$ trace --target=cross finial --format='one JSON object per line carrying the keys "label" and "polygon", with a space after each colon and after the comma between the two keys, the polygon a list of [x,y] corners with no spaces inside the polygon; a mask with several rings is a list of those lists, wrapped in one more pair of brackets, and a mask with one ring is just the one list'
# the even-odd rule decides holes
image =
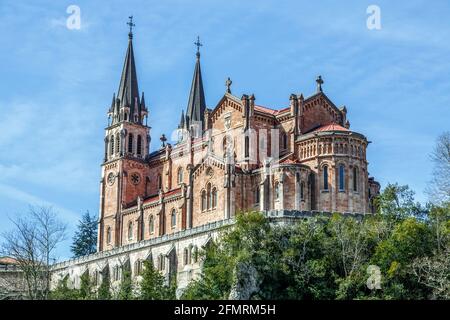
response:
{"label": "cross finial", "polygon": [[161,143],[162,141],[162,146],[160,147],[164,148],[166,145],[167,138],[166,138],[165,134],[162,134],[160,138]]}
{"label": "cross finial", "polygon": [[319,75],[316,80],[317,86],[317,92],[322,92],[322,85],[324,82],[321,76],[322,75]]}
{"label": "cross finial", "polygon": [[200,51],[199,51],[201,46],[203,46],[201,42],[200,44],[200,40],[198,35],[197,40],[194,44],[197,46],[197,54],[196,52],[197,57],[200,57]]}
{"label": "cross finial", "polygon": [[128,25],[130,29],[129,34],[129,39],[132,39],[133,37],[133,35],[132,30],[135,25],[133,22],[133,16],[129,16],[129,22],[127,22],[127,26]]}
{"label": "cross finial", "polygon": [[231,77],[228,77],[225,83],[226,88],[227,86],[226,92],[230,94],[231,94],[231,86],[232,82],[230,78]]}

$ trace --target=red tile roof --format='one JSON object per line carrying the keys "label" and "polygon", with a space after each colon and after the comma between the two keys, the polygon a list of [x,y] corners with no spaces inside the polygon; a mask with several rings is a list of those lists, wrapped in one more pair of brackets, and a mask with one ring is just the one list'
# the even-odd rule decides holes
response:
{"label": "red tile roof", "polygon": [[10,257],[0,257],[0,264],[5,265],[17,265],[18,263],[19,262],[15,259]]}
{"label": "red tile roof", "polygon": [[256,105],[255,105],[254,109],[261,112],[271,114],[271,115],[275,115],[279,113],[279,111],[277,110],[270,109],[262,106]]}
{"label": "red tile roof", "polygon": [[165,198],[167,196],[169,196],[180,193],[181,191],[181,186],[180,188],[174,189],[165,193],[164,194]]}
{"label": "red tile roof", "polygon": [[335,123],[330,123],[332,124],[323,125],[311,131],[313,132],[317,132],[332,131],[342,131],[349,132],[350,130],[340,125]]}
{"label": "red tile roof", "polygon": [[[181,193],[181,187],[169,191],[165,193],[164,192],[164,197],[166,197]],[[155,195],[149,196],[148,198],[144,199],[143,203],[148,203],[153,201],[159,199],[159,194],[157,194]]]}
{"label": "red tile roof", "polygon": [[296,160],[293,160],[289,158],[287,158],[279,162],[282,164],[295,164],[300,163]]}

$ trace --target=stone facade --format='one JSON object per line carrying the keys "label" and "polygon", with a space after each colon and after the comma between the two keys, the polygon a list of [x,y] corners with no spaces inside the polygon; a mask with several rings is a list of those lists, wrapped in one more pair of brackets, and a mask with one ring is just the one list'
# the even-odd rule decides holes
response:
{"label": "stone facade", "polygon": [[200,230],[231,221],[237,212],[249,210],[285,212],[320,211],[350,213],[369,213],[374,211],[372,199],[379,191],[380,186],[373,178],[369,178],[366,150],[369,143],[365,136],[350,130],[346,107],[339,108],[323,93],[321,76],[317,80],[317,92],[306,98],[301,94],[293,94],[287,99],[286,107],[272,109],[256,104],[254,95],[244,95],[240,98],[233,95],[228,80],[226,93],[214,107],[206,108],[198,52],[187,112],[182,114],[180,124],[176,131],[177,143],[168,144],[164,135],[161,139],[161,146],[150,153],[150,128],[146,123],[158,120],[149,118],[144,96],[139,94],[133,51],[132,37],[131,33],[117,98],[115,94],[108,113],[110,121],[105,131],[104,161],[101,167],[99,224],[98,233],[98,254],[83,260],[55,266],[56,274],[73,276],[83,272],[112,272],[115,266],[151,258],[165,274],[178,273],[178,280],[185,283],[196,271],[195,263],[191,268],[180,262],[191,256],[192,248],[197,248],[218,233],[213,230],[208,236]]}
{"label": "stone facade", "polygon": [[27,292],[27,288],[25,279],[23,273],[19,265],[18,261],[12,258],[8,257],[0,257],[0,300],[13,300],[22,299],[26,296]]}

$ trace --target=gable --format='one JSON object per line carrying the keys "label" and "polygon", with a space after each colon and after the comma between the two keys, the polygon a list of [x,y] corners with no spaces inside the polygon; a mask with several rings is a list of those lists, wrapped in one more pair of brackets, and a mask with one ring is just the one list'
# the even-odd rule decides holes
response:
{"label": "gable", "polygon": [[211,125],[211,127],[217,130],[224,131],[226,128],[224,121],[226,116],[230,116],[231,123],[231,127],[234,127],[242,123],[243,106],[241,101],[238,98],[227,93],[222,98],[217,105],[211,112],[209,117]]}
{"label": "gable", "polygon": [[315,128],[332,123],[336,123],[340,125],[344,125],[343,120],[342,112],[332,103],[326,95],[321,92],[305,100],[302,112],[303,112],[303,119],[301,125],[301,132],[307,132]]}

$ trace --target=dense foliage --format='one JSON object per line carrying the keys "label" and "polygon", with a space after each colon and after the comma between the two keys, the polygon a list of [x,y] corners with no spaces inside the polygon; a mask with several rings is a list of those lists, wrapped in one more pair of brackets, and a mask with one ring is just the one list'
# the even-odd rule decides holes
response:
{"label": "dense foliage", "polygon": [[192,282],[184,293],[183,299],[224,299],[229,297],[232,290],[248,280],[242,276],[248,268],[255,271],[256,285],[250,289],[252,299],[450,299],[450,205],[422,207],[413,201],[413,194],[407,186],[388,185],[377,201],[380,214],[356,218],[336,214],[331,217],[319,217],[304,219],[291,226],[279,226],[272,224],[257,211],[238,215],[235,227],[225,232],[219,240],[205,248],[203,254],[204,264],[202,277]]}
{"label": "dense foliage", "polygon": [[93,279],[89,275],[86,271],[80,278],[80,283],[79,290],[68,285],[68,277],[61,279],[56,287],[51,294],[51,299],[58,300],[109,300],[113,299],[118,300],[166,300],[175,299],[175,278],[173,278],[171,283],[167,286],[164,276],[157,270],[153,266],[149,261],[145,261],[143,271],[139,278],[133,280],[129,265],[122,265],[121,280],[112,287],[108,273],[105,274],[98,288],[94,283]]}
{"label": "dense foliage", "polygon": [[97,219],[93,216],[87,211],[82,217],[78,224],[77,229],[73,238],[73,243],[71,246],[71,251],[74,258],[75,258],[91,254],[96,252],[97,240]]}
{"label": "dense foliage", "polygon": [[[345,216],[338,214],[301,219],[291,225],[274,224],[257,211],[238,214],[235,226],[224,231],[216,241],[211,241],[201,252],[203,272],[200,278],[192,281],[182,295],[182,299],[226,299],[243,290],[250,299],[400,299],[450,299],[450,203],[424,207],[414,202],[413,193],[408,187],[395,184],[387,186],[376,202],[379,214],[360,216]],[[55,299],[142,299],[146,300],[175,299],[175,279],[168,285],[165,277],[146,260],[140,279],[132,279],[130,267],[122,267],[121,282],[111,289],[108,274],[96,290],[86,272],[81,278],[80,289],[68,289],[67,279],[63,279],[51,296]]]}

